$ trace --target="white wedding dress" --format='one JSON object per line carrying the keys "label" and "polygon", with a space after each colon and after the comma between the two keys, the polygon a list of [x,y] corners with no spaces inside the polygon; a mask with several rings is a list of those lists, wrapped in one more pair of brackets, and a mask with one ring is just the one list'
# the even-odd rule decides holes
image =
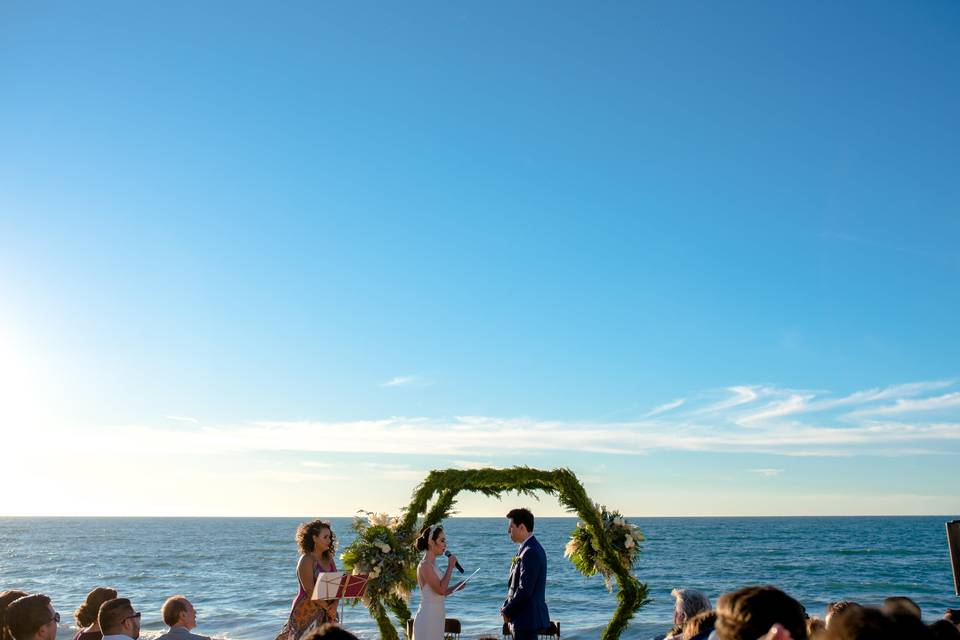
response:
{"label": "white wedding dress", "polygon": [[[421,592],[421,601],[414,620],[414,627],[413,640],[443,640],[445,623],[445,596],[434,592],[428,584],[420,584]],[[434,563],[426,569],[436,571],[438,578],[442,580],[443,575]],[[421,561],[421,566],[425,563]]]}

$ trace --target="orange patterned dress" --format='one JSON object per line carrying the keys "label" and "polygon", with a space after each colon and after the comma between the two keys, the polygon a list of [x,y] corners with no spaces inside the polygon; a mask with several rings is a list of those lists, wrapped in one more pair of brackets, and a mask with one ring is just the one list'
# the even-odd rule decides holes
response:
{"label": "orange patterned dress", "polygon": [[[327,622],[337,622],[336,618],[329,619],[326,609],[329,601],[319,600],[312,600],[301,583],[298,594],[293,603],[289,618],[275,640],[298,640],[312,632]],[[315,582],[320,572],[333,572],[337,571],[335,564],[331,559],[330,566],[324,567],[318,562],[313,565],[313,576]]]}

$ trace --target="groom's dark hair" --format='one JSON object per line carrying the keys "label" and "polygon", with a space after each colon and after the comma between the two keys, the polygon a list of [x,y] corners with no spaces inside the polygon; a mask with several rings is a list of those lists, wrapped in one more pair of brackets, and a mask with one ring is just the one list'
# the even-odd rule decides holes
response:
{"label": "groom's dark hair", "polygon": [[531,511],[525,508],[516,508],[508,512],[507,517],[513,522],[514,526],[524,525],[528,532],[532,533],[534,530],[534,516]]}

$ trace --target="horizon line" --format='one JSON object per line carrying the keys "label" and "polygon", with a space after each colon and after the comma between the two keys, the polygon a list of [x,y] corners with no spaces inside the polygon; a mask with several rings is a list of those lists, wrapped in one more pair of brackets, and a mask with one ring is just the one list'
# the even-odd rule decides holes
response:
{"label": "horizon line", "polygon": [[[878,513],[848,514],[770,514],[726,515],[628,515],[622,517],[629,519],[695,519],[768,518],[872,518],[930,517],[954,518],[960,520],[960,512],[954,515],[938,513],[916,513],[900,514]],[[138,519],[288,519],[307,520],[316,519],[312,516],[272,515],[265,516],[245,515],[215,515],[209,516],[187,515],[4,515],[0,514],[0,519],[117,519],[121,518]],[[479,519],[502,520],[507,516],[475,516],[463,514],[449,517],[444,520],[461,519]],[[571,519],[578,518],[577,513],[567,515],[555,515],[535,516],[539,519]],[[320,519],[354,519],[357,515],[329,515]]]}

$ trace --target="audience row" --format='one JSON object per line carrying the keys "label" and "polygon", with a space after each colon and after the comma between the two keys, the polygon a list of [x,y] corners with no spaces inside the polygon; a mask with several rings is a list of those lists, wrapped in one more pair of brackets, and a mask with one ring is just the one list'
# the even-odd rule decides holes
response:
{"label": "audience row", "polygon": [[[140,634],[141,612],[135,611],[130,599],[119,598],[116,590],[99,586],[90,592],[83,603],[74,613],[78,631],[73,640],[136,640]],[[0,593],[0,640],[54,640],[61,618],[60,613],[55,610],[50,598],[43,594],[28,594],[22,591],[11,590]],[[162,618],[169,628],[158,640],[210,640],[209,638],[191,633],[197,624],[197,611],[186,597],[178,595],[167,599],[161,609]]]}
{"label": "audience row", "polygon": [[[845,600],[829,604],[823,618],[810,617],[800,602],[773,586],[751,586],[721,595],[714,610],[706,595],[695,589],[673,589],[675,604],[673,627],[662,639],[673,640],[960,640],[960,609],[948,609],[943,618],[929,625],[922,623],[920,606],[906,597],[888,597],[881,608],[872,608]],[[78,630],[74,640],[137,640],[140,635],[141,613],[135,610],[129,599],[118,597],[117,590],[101,587],[92,590],[74,614]],[[10,590],[0,593],[0,640],[55,640],[61,618],[47,595]],[[197,625],[197,611],[186,597],[178,595],[166,600],[161,609],[162,618],[169,629],[156,640],[211,640],[191,632]],[[336,625],[327,624],[305,640],[357,640],[354,635]]]}
{"label": "audience row", "polygon": [[716,610],[712,609],[708,597],[696,589],[674,589],[672,594],[675,599],[674,626],[663,638],[671,640],[960,640],[960,610],[948,609],[943,618],[929,625],[922,623],[920,607],[911,599],[904,597],[888,597],[879,609],[845,600],[829,604],[823,618],[809,616],[800,602],[773,586],[751,586],[724,594],[717,601]]}
{"label": "audience row", "polygon": [[[141,612],[135,610],[129,598],[119,598],[116,590],[99,586],[90,592],[83,603],[74,613],[78,631],[73,640],[137,640],[140,635]],[[0,592],[0,640],[55,640],[61,616],[54,608],[50,598],[43,594],[30,594],[17,590]],[[170,628],[156,640],[212,640],[191,632],[197,625],[197,610],[183,594],[167,598],[161,609],[162,620]],[[358,640],[354,635],[334,625],[326,625],[306,640]]]}

